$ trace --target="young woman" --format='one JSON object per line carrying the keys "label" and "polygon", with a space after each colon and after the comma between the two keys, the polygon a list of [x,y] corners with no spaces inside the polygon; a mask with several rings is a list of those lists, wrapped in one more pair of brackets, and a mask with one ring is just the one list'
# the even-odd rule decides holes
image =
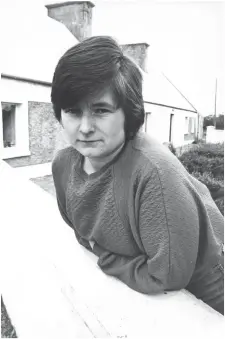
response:
{"label": "young woman", "polygon": [[142,92],[142,77],[138,68],[122,51],[116,42],[110,37],[101,36],[89,38],[68,50],[59,61],[55,71],[52,86],[52,101],[56,118],[64,128],[71,146],[58,152],[53,162],[52,169],[59,208],[63,218],[73,229],[79,243],[99,256],[98,263],[103,272],[116,277],[133,289],[142,293],[152,294],[185,288],[219,312],[223,314],[224,279],[223,272],[223,218],[206,187],[188,173],[179,161],[166,147],[139,131],[144,121],[144,110]]}

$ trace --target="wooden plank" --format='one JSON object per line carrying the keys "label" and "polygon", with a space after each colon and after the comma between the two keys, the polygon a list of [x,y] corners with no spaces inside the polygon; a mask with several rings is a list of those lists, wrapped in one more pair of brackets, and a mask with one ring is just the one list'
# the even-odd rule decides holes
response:
{"label": "wooden plank", "polygon": [[63,221],[59,214],[55,199],[34,184],[20,177],[15,170],[0,161],[0,200],[1,212],[0,219],[2,244],[1,249],[3,259],[2,272],[2,294],[8,311],[19,337],[46,338],[104,338],[111,337],[120,338],[143,337],[159,338],[163,337],[180,338],[189,338],[193,335],[206,338],[213,338],[221,335],[223,328],[223,317],[186,291],[174,292],[157,296],[147,296],[133,291],[119,281],[102,273],[97,266],[97,257],[78,244],[72,231]]}

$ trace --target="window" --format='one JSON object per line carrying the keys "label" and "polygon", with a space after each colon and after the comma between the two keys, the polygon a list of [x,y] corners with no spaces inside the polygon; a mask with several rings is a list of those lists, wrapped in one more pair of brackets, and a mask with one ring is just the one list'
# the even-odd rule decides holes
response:
{"label": "window", "polygon": [[184,132],[185,134],[189,134],[189,117],[185,117],[185,128]]}
{"label": "window", "polygon": [[195,132],[195,118],[191,117],[185,117],[185,127],[184,134],[194,134]]}
{"label": "window", "polygon": [[0,154],[2,159],[6,159],[24,156],[30,155],[29,146],[29,133],[28,110],[28,102],[20,103],[6,100],[6,101],[1,102],[0,119]]}
{"label": "window", "polygon": [[149,131],[150,125],[151,112],[146,112],[145,115],[144,130],[145,134],[146,133]]}
{"label": "window", "polygon": [[191,134],[195,133],[195,118],[191,118],[190,121],[191,119],[191,126],[190,130]]}
{"label": "window", "polygon": [[170,116],[170,120],[169,135],[169,142],[172,142],[174,129],[174,113],[171,113]]}
{"label": "window", "polygon": [[3,142],[4,148],[8,147],[12,147],[16,145],[16,139],[15,134],[16,136],[15,129],[15,117],[16,105],[14,104],[6,103],[2,103],[2,120],[3,138]]}

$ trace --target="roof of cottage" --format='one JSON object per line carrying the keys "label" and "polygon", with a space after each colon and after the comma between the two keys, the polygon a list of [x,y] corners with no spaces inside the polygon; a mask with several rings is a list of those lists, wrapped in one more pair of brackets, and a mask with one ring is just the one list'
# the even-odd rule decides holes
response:
{"label": "roof of cottage", "polygon": [[[2,62],[2,74],[10,76],[15,79],[24,80],[29,79],[33,82],[51,84],[55,67],[59,59],[65,52],[69,48],[79,42],[64,25],[48,17],[46,8],[40,6],[34,9],[32,5],[25,11],[21,11],[18,15],[17,11],[10,12],[10,20],[11,24],[7,25],[8,16],[3,14],[3,24],[8,33],[3,36],[2,46],[4,46],[1,54]],[[165,75],[151,68],[147,73],[142,71],[143,77],[143,96],[145,101],[154,104],[192,111],[197,111],[194,107],[174,85],[170,81]],[[35,12],[35,15],[31,15]]]}
{"label": "roof of cottage", "polygon": [[145,101],[149,103],[181,109],[193,112],[197,112],[197,110],[189,101],[184,95],[166,76],[166,75],[159,71],[152,68],[148,73],[142,72],[143,78],[143,96]]}
{"label": "roof of cottage", "polygon": [[[18,16],[15,11],[9,15],[3,15],[3,21],[5,17],[4,27],[7,31],[5,35],[3,36],[1,58],[2,63],[1,72],[7,74],[19,77],[51,82],[56,64],[61,56],[65,53],[67,49],[75,45],[78,41],[68,30],[64,25],[48,17],[46,7],[40,7],[34,8],[30,7],[25,11],[21,11]],[[6,24],[10,16],[10,25]]]}

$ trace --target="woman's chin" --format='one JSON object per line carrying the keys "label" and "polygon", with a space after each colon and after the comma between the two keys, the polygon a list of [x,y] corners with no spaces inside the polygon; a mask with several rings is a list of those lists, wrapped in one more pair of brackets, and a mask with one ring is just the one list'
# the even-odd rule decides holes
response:
{"label": "woman's chin", "polygon": [[103,153],[102,150],[100,150],[89,148],[76,148],[78,152],[79,152],[85,157],[90,157],[88,158],[96,157],[100,157],[102,154]]}

